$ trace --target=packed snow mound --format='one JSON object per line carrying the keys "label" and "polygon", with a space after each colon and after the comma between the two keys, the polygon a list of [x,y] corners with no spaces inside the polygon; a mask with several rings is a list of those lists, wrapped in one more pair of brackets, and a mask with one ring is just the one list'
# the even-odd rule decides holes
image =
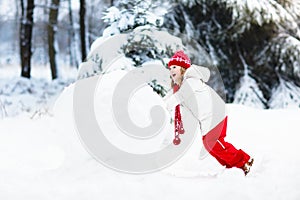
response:
{"label": "packed snow mound", "polygon": [[[133,138],[125,134],[116,122],[113,112],[112,100],[115,89],[118,85],[119,81],[125,76],[127,72],[123,70],[116,70],[99,77],[98,84],[94,96],[95,116],[100,128],[109,142],[123,151],[136,154],[145,154],[155,152],[160,150],[166,146],[173,143],[172,142],[174,135],[173,124],[170,123],[173,113],[169,113],[165,108],[164,102],[160,96],[154,92],[150,86],[146,84],[130,94],[131,97],[128,103],[128,111],[130,117],[133,123],[140,127],[145,127],[151,124],[151,117],[150,116],[151,108],[158,105],[165,109],[166,121],[159,134],[145,140]],[[215,160],[209,157],[201,160],[199,157],[202,146],[202,137],[199,129],[196,134],[195,140],[189,149],[178,161],[170,167],[164,170],[163,172],[172,176],[185,177],[206,176],[212,174],[219,174],[224,168],[218,164]],[[75,84],[72,84],[62,93],[55,105],[54,110],[54,116],[68,124],[68,126],[75,126],[73,118],[73,95]],[[78,80],[81,81],[85,81],[90,78]]]}
{"label": "packed snow mound", "polygon": [[[162,172],[140,175],[131,175],[117,172],[107,168],[97,162],[85,149],[81,143],[72,124],[66,123],[72,121],[72,102],[68,101],[72,94],[72,85],[65,89],[59,99],[60,107],[55,107],[62,112],[57,112],[52,116],[45,116],[34,120],[20,116],[16,118],[7,118],[0,121],[0,155],[1,159],[0,174],[2,178],[0,182],[0,198],[13,200],[22,198],[35,200],[47,198],[55,198],[61,200],[68,198],[77,199],[144,199],[162,198],[167,199],[198,199],[202,197],[206,199],[219,199],[228,195],[232,200],[247,199],[300,199],[299,189],[300,179],[298,168],[300,164],[298,124],[300,117],[300,109],[259,110],[239,105],[228,105],[229,110],[228,131],[227,140],[250,153],[255,159],[253,169],[246,178],[240,169],[226,169],[217,174],[211,173],[203,174],[206,163],[204,163],[198,174],[191,175],[188,171],[179,167],[177,174],[173,175]],[[190,178],[177,178],[182,176]]]}

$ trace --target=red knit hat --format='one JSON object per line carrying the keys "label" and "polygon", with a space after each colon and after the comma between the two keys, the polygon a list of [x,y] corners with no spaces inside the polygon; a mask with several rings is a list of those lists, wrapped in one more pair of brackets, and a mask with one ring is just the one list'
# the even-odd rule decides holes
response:
{"label": "red knit hat", "polygon": [[176,65],[182,67],[186,69],[190,67],[191,63],[190,58],[183,52],[185,51],[180,50],[176,52],[175,53],[170,60],[168,64],[168,68],[169,67],[173,65]]}

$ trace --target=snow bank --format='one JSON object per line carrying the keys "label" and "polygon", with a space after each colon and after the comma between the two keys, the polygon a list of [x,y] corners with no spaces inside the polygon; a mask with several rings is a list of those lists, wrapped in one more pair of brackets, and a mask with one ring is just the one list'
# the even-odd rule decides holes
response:
{"label": "snow bank", "polygon": [[61,66],[61,77],[57,79],[52,81],[50,76],[51,74],[49,69],[48,70],[43,66],[36,66],[32,68],[32,76],[30,79],[19,77],[19,66],[13,65],[6,66],[0,66],[1,70],[5,71],[5,74],[0,74],[0,118],[11,117],[15,117],[21,115],[25,115],[33,118],[44,114],[48,115],[52,115],[52,108],[57,98],[66,86],[74,82],[77,74],[77,69],[64,66]]}
{"label": "snow bank", "polygon": [[[75,130],[72,114],[72,97],[74,85],[70,85],[63,92],[56,103],[53,116],[45,115],[40,118],[33,119],[23,116],[12,118],[6,118],[0,121],[0,199],[7,199],[69,199],[158,199],[220,199],[225,197],[229,199],[300,199],[300,177],[298,170],[300,163],[299,149],[300,143],[298,131],[299,127],[300,109],[281,110],[260,110],[239,105],[229,104],[229,115],[227,140],[233,143],[237,148],[242,148],[255,158],[253,169],[248,176],[244,177],[243,172],[238,169],[220,169],[218,163],[209,157],[197,166],[186,165],[194,168],[182,168],[179,164],[174,174],[163,171],[150,174],[138,175],[133,175],[116,172],[103,166],[98,162],[85,150]],[[135,101],[133,110],[137,123],[149,123],[147,116],[140,114],[147,113],[147,108],[142,106],[141,101]],[[94,97],[103,103],[111,91],[102,88],[102,96]],[[98,121],[105,119],[107,128],[113,131],[113,126],[105,116],[97,113]],[[108,113],[108,98],[107,102],[96,108]],[[144,96],[143,101],[160,101],[154,96]],[[146,88],[135,95],[137,99],[148,93]],[[200,173],[191,175],[190,170],[194,171],[198,167]],[[114,80],[108,78],[107,80],[111,85]],[[115,72],[121,78],[122,72]],[[177,175],[187,177],[189,178],[181,178]],[[216,170],[210,173],[211,168]],[[172,138],[174,132],[170,132]],[[156,140],[161,141],[162,137]]]}

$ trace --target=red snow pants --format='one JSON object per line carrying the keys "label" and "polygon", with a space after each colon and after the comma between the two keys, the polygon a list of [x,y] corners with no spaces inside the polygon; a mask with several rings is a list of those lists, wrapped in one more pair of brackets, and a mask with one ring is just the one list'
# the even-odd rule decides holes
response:
{"label": "red snow pants", "polygon": [[227,123],[227,115],[223,121],[222,121],[215,127],[205,135],[202,137],[204,146],[209,153],[216,158],[219,163],[227,168],[235,167],[240,168],[242,168],[246,162],[250,159],[250,156],[242,150],[241,149],[237,150],[233,145],[225,141],[224,138],[226,137]]}

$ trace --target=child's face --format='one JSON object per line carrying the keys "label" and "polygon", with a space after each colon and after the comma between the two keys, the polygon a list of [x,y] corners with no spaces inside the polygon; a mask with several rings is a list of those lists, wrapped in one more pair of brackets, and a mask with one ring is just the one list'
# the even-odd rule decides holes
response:
{"label": "child's face", "polygon": [[176,65],[171,65],[169,69],[170,69],[170,75],[172,79],[175,82],[173,83],[179,84],[181,83],[182,77],[183,76],[181,71],[181,67]]}

